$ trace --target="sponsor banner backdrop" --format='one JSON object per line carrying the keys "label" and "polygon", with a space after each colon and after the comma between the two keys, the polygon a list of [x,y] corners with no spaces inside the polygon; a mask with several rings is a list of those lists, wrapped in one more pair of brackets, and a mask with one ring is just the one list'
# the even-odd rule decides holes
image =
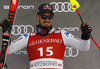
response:
{"label": "sponsor banner backdrop", "polygon": [[[54,10],[53,28],[58,28],[63,29],[68,31],[74,35],[79,38],[81,38],[81,31],[80,29],[81,21],[79,17],[75,11],[71,10],[71,6],[68,0],[20,0],[20,1],[17,12],[15,21],[15,25],[13,26],[11,34],[12,34],[12,38],[11,39],[12,41],[16,39],[20,36],[25,33],[28,33],[33,31],[37,28],[34,27],[38,24],[37,18],[36,20],[37,9],[40,4],[44,3],[48,3],[52,5]],[[64,58],[64,69],[99,69],[100,65],[100,52],[99,50],[93,42],[91,39],[91,46],[89,51],[87,52],[82,52],[77,49],[75,49],[71,47],[66,47]],[[100,45],[100,36],[99,38],[100,33],[99,29],[100,23],[100,11],[99,7],[100,1],[98,0],[93,1],[91,0],[76,0],[80,3],[81,7],[78,9],[82,17],[84,22],[86,22],[91,25],[93,29],[93,33],[92,34],[97,43]],[[27,52],[25,47],[24,49],[23,49],[19,51],[14,53],[7,56],[7,60],[6,62],[8,66],[8,68],[6,69],[29,69],[29,62]],[[7,18],[10,6],[10,0],[0,0],[0,21],[1,21],[5,18]],[[2,31],[0,31],[1,34],[0,35],[1,36],[0,41],[0,45],[2,40]],[[33,54],[34,56],[34,53]]]}

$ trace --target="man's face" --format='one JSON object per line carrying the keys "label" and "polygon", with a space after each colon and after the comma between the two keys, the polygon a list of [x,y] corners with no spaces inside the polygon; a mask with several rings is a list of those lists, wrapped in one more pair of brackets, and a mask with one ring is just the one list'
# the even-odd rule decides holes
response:
{"label": "man's face", "polygon": [[40,25],[42,26],[49,27],[52,25],[53,17],[53,15],[49,12],[47,12],[42,15],[36,15],[37,20],[38,20]]}

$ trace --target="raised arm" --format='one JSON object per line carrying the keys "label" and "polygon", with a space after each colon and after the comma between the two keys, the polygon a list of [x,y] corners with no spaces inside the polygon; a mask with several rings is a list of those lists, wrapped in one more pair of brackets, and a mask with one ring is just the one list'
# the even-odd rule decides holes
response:
{"label": "raised arm", "polygon": [[61,31],[63,39],[65,46],[69,46],[80,50],[81,51],[88,51],[90,47],[90,39],[86,40],[83,40],[76,37],[70,33],[66,31],[63,30]]}

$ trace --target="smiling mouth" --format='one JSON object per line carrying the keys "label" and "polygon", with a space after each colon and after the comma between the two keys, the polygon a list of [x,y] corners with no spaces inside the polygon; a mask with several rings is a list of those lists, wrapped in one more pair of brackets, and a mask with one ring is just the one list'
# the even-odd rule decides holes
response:
{"label": "smiling mouth", "polygon": [[48,23],[43,23],[46,24],[50,24]]}
{"label": "smiling mouth", "polygon": [[42,23],[51,23],[46,21],[45,21]]}

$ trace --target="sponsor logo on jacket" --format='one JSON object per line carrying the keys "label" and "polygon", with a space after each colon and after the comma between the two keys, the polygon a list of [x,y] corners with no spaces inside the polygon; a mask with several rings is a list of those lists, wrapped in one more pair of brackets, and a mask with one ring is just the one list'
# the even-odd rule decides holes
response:
{"label": "sponsor logo on jacket", "polygon": [[50,43],[62,43],[62,39],[54,39],[50,38],[52,39],[45,39],[35,40],[29,43],[29,47],[30,46],[37,44]]}

